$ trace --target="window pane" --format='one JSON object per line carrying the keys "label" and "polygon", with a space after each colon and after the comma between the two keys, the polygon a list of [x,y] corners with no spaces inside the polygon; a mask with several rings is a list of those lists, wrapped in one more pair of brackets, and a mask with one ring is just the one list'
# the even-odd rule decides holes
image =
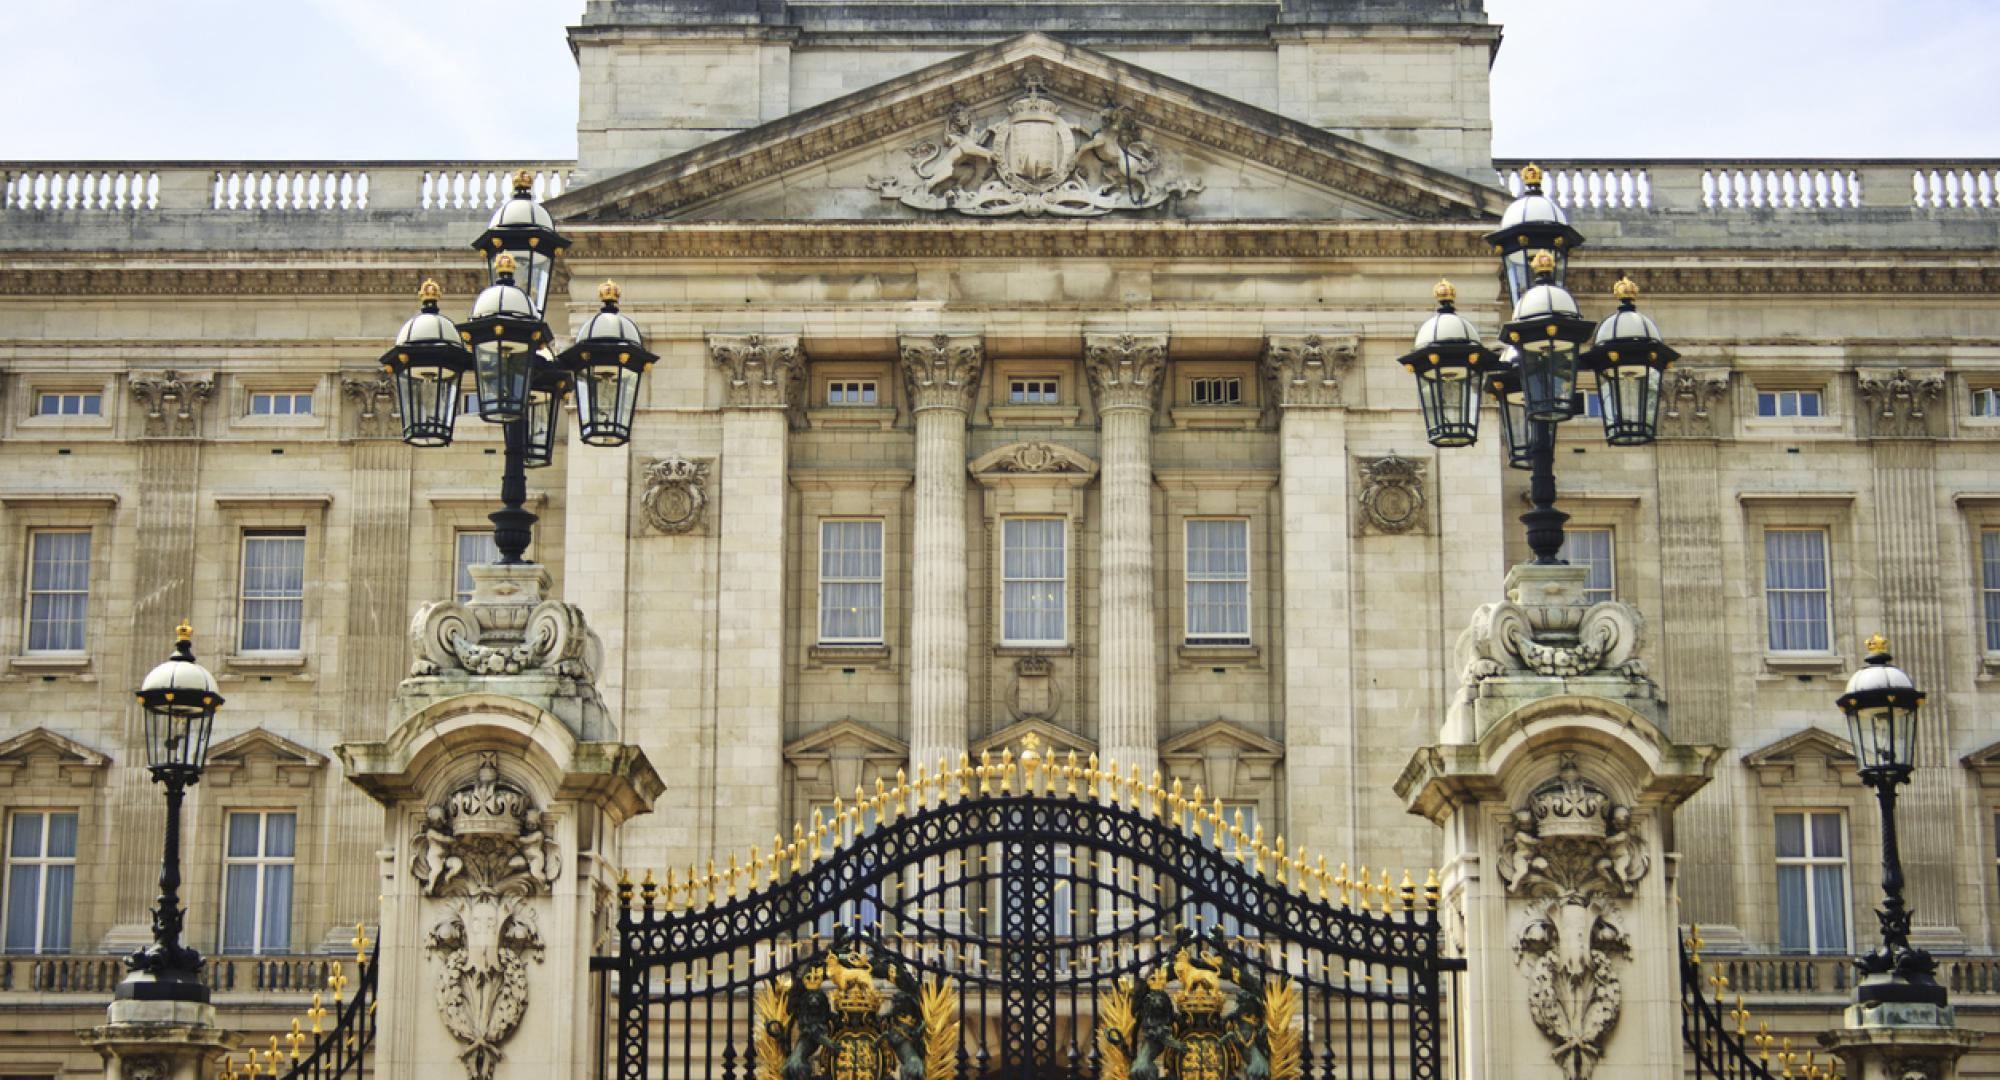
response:
{"label": "window pane", "polygon": [[1792,813],[1776,815],[1776,850],[1779,858],[1796,858],[1805,856],[1803,815]]}
{"label": "window pane", "polygon": [[77,826],[77,815],[73,813],[54,813],[49,815],[46,854],[53,858],[74,858],[76,854]]}
{"label": "window pane", "polygon": [[12,819],[9,855],[15,857],[39,857],[42,853],[42,815],[38,813],[18,813]]}
{"label": "window pane", "polygon": [[821,527],[820,584],[821,640],[879,642],[882,638],[882,522],[881,521],[825,521]]}
{"label": "window pane", "polygon": [[1064,558],[1065,522],[1060,519],[1007,519],[1003,524],[1003,641],[1064,641],[1065,565]]}
{"label": "window pane", "polygon": [[1612,599],[1614,594],[1614,560],[1613,531],[1609,529],[1573,529],[1566,532],[1559,557],[1572,564],[1584,566],[1588,572],[1584,593],[1586,600],[1593,603]]}
{"label": "window pane", "polygon": [[84,531],[68,532],[40,532],[33,534],[30,560],[27,646],[28,651],[82,651],[87,611],[91,533]]}
{"label": "window pane", "polygon": [[1847,907],[1843,866],[1817,866],[1812,868],[1815,930],[1814,949],[1819,952],[1838,953],[1847,951]]}
{"label": "window pane", "polygon": [[295,838],[296,816],[290,813],[274,813],[266,815],[265,838],[263,854],[269,857],[292,857],[295,853]]}
{"label": "window pane", "polygon": [[291,900],[294,868],[290,865],[272,865],[264,867],[264,887],[262,921],[262,936],[258,946],[260,952],[275,953],[288,951],[290,944],[290,926]]}
{"label": "window pane", "polygon": [[7,880],[7,922],[4,949],[8,952],[33,952],[36,947],[36,926],[41,878],[41,866],[30,864],[10,867]]}
{"label": "window pane", "polygon": [[299,535],[251,535],[244,538],[244,563],[242,647],[247,651],[296,651],[300,648],[304,567],[304,537]]}
{"label": "window pane", "polygon": [[1787,951],[1808,951],[1811,947],[1811,941],[1807,894],[1807,867],[1794,865],[1777,867],[1779,931],[1780,948]]}
{"label": "window pane", "polygon": [[229,818],[226,855],[233,858],[255,858],[259,853],[261,816],[254,813],[232,813]]}
{"label": "window pane", "polygon": [[259,868],[253,864],[239,864],[227,866],[225,881],[225,902],[223,936],[223,952],[246,953],[254,951],[256,944],[257,885]]}
{"label": "window pane", "polygon": [[49,953],[67,952],[70,947],[70,927],[73,899],[75,867],[72,863],[45,866],[41,951]]}
{"label": "window pane", "polygon": [[1837,813],[1811,814],[1812,855],[1821,858],[1839,858],[1844,855],[1841,831],[1841,818]]}
{"label": "window pane", "polygon": [[475,585],[469,571],[470,566],[497,563],[500,557],[493,531],[465,531],[457,534],[455,560],[455,590],[461,602],[468,600],[474,593]]}

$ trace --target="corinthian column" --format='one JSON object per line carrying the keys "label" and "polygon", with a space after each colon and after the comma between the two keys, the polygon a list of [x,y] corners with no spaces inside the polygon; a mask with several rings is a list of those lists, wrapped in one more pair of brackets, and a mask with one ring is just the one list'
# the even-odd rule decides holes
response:
{"label": "corinthian column", "polygon": [[1150,437],[1153,415],[1165,374],[1167,334],[1085,334],[1085,366],[1099,414],[1101,433],[1101,526],[1099,644],[1099,743],[1105,757],[1125,769],[1136,764],[1147,778],[1155,766],[1158,745],[1156,648],[1153,591]]}
{"label": "corinthian column", "polygon": [[911,746],[913,765],[933,767],[940,756],[955,763],[968,746],[968,654],[966,546],[966,420],[984,365],[980,338],[964,334],[904,334],[899,340],[902,370],[915,423],[915,529],[912,555],[910,660]]}

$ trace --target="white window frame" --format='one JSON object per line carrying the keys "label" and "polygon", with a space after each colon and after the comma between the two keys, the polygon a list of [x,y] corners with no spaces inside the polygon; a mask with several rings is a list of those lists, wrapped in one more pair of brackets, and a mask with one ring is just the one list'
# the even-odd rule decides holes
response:
{"label": "white window frame", "polygon": [[[1000,561],[1000,644],[1007,647],[1065,647],[1068,643],[1069,616],[1070,612],[1068,588],[1071,554],[1069,519],[1063,516],[1026,514],[1001,517]],[[1007,533],[1010,522],[1058,522],[1062,541],[1062,576],[1058,578],[1032,577],[1010,577],[1007,572]],[[1008,634],[1006,593],[1009,583],[1037,583],[1054,583],[1060,606],[1058,622],[1062,632],[1056,639],[1015,638]]]}
{"label": "white window frame", "polygon": [[[1779,910],[1776,937],[1786,955],[1844,955],[1854,950],[1855,942],[1853,921],[1854,901],[1851,859],[1852,845],[1847,813],[1836,809],[1788,808],[1775,811],[1772,820],[1772,838],[1775,867],[1797,866],[1805,868],[1807,933],[1808,945],[1806,949],[1784,949],[1782,945],[1783,912]],[[1813,867],[1838,866],[1841,870],[1843,937],[1839,945],[1823,951],[1819,945],[1817,885]],[[1841,854],[1836,857],[1812,855],[1813,817],[1834,816],[1839,822]],[[1801,834],[1804,854],[1799,856],[1776,856],[1778,819],[1787,816],[1801,817]],[[1774,911],[1779,895],[1774,873],[1773,892]]]}
{"label": "white window frame", "polygon": [[[24,594],[22,648],[24,655],[51,656],[80,656],[86,654],[89,647],[90,579],[94,555],[95,540],[94,531],[89,528],[63,528],[51,527],[29,529],[23,586]],[[80,590],[37,590],[34,585],[36,547],[41,537],[49,535],[83,535],[86,539],[84,564],[85,586]],[[83,638],[76,648],[40,649],[32,647],[35,626],[34,611],[35,597],[43,595],[79,595],[83,597]]]}
{"label": "white window frame", "polygon": [[[829,380],[825,385],[825,405],[832,408],[871,408],[880,407],[879,381],[872,378],[838,377]],[[858,400],[840,400],[841,397],[852,397]]]}
{"label": "white window frame", "polygon": [[[1816,420],[1826,418],[1826,395],[1823,389],[1810,387],[1756,389],[1755,416],[1760,419]],[[1814,411],[1809,414],[1803,411],[1807,394],[1814,400]],[[1771,403],[1773,411],[1766,413],[1764,409],[1767,400]],[[1792,411],[1784,411],[1788,405]]]}
{"label": "white window frame", "polygon": [[[248,391],[245,416],[263,419],[280,420],[315,416],[315,393],[311,390],[260,389]],[[272,408],[266,411],[258,411],[260,399],[270,404]],[[275,408],[281,401],[286,408],[282,411]],[[305,407],[302,411],[298,407],[302,398]]]}
{"label": "white window frame", "polygon": [[[35,392],[32,416],[72,420],[84,418],[103,418],[103,394],[101,390],[39,390]],[[54,399],[57,407],[52,411],[45,411],[43,407],[50,399]],[[69,411],[65,407],[73,399],[78,406],[76,411]],[[85,404],[95,404],[95,409],[84,409]]]}
{"label": "white window frame", "polygon": [[[0,935],[10,925],[13,908],[19,901],[12,888],[13,874],[16,867],[31,866],[37,867],[35,904],[36,916],[32,947],[26,950],[7,949],[4,937],[0,937],[0,955],[43,955],[49,924],[48,896],[51,867],[67,866],[71,868],[71,906],[62,916],[65,921],[65,947],[51,952],[66,952],[74,949],[74,923],[77,857],[74,850],[67,856],[48,855],[51,818],[64,815],[80,820],[78,810],[65,808],[22,808],[4,816],[4,836],[0,836],[0,863],[4,863],[4,904],[0,904]],[[12,851],[15,821],[26,814],[40,817],[39,854],[34,856],[15,856]],[[81,846],[81,834],[73,827],[72,834]]]}
{"label": "white window frame", "polygon": [[[1185,518],[1183,530],[1183,644],[1202,646],[1234,646],[1251,644],[1254,627],[1253,544],[1249,518],[1242,516],[1204,516]],[[1242,529],[1244,563],[1241,577],[1194,577],[1192,562],[1195,549],[1192,536],[1195,524],[1225,522],[1239,524]],[[1228,584],[1240,581],[1243,589],[1244,630],[1241,635],[1217,634],[1195,634],[1193,627],[1193,597],[1195,584]]]}
{"label": "white window frame", "polygon": [[[240,654],[251,656],[296,656],[303,651],[305,640],[305,599],[307,530],[300,528],[279,528],[243,529],[239,541],[237,629],[236,642]],[[300,585],[296,596],[275,594],[252,596],[249,581],[248,555],[253,540],[288,539],[297,541],[300,553]],[[298,644],[291,648],[267,649],[251,649],[245,644],[250,621],[248,617],[252,600],[263,601],[290,601],[298,605]]]}
{"label": "white window frame", "polygon": [[1583,595],[1586,601],[1593,603],[1612,600],[1617,597],[1617,539],[1615,527],[1609,526],[1589,526],[1566,529],[1564,542],[1558,556],[1565,560],[1594,569],[1599,565],[1593,560],[1577,561],[1574,557],[1577,553],[1571,542],[1573,538],[1584,534],[1605,536],[1605,558],[1603,566],[1608,582],[1606,587],[1592,587],[1587,580]]}
{"label": "white window frame", "polygon": [[[1197,407],[1241,407],[1245,402],[1242,377],[1237,375],[1199,375],[1188,378],[1188,404]],[[1217,393],[1225,387],[1234,389],[1229,400],[1216,400]],[[1209,400],[1201,400],[1205,387]]]}
{"label": "white window frame", "polygon": [[1017,406],[1060,405],[1060,378],[1053,376],[1031,375],[1009,376],[1006,405]]}
{"label": "white window frame", "polygon": [[[224,813],[222,891],[216,951],[230,955],[279,955],[268,948],[264,898],[268,880],[267,867],[288,866],[292,871],[292,906],[286,910],[286,952],[295,950],[294,934],[296,909],[299,892],[299,814],[293,809],[231,809]],[[253,927],[251,949],[247,952],[227,950],[230,868],[239,866],[255,866],[256,891],[252,908]],[[258,854],[253,856],[232,856],[227,851],[234,818],[248,815],[258,818]],[[274,816],[290,816],[293,823],[293,853],[288,856],[269,856],[269,823]]]}
{"label": "white window frame", "polygon": [[[877,646],[885,643],[887,630],[885,598],[886,558],[886,520],[879,517],[843,517],[820,518],[818,557],[815,564],[818,600],[816,606],[816,639],[819,644],[837,646]],[[829,525],[873,524],[874,530],[877,574],[873,576],[827,576],[826,571],[826,556]],[[848,637],[831,636],[827,634],[828,585],[870,585],[874,587],[876,634]]]}
{"label": "white window frame", "polygon": [[1981,639],[1983,651],[1989,655],[2000,654],[2000,528],[1984,528],[1979,530],[1980,545],[1979,556],[1981,571],[1980,591],[1981,603]]}
{"label": "white window frame", "polygon": [[479,564],[467,562],[464,544],[467,539],[484,536],[486,544],[494,553],[494,562],[498,559],[495,529],[454,529],[452,545],[452,578],[454,597],[461,604],[469,602],[473,595],[467,566]]}
{"label": "white window frame", "polygon": [[1988,419],[2000,419],[2000,386],[1973,387],[1969,392],[1971,410],[1969,414],[1973,418]]}
{"label": "white window frame", "polygon": [[[1765,643],[1767,652],[1774,655],[1823,656],[1833,652],[1836,644],[1833,621],[1832,535],[1829,529],[1822,527],[1767,527],[1761,531],[1763,551],[1762,568],[1762,592],[1764,603]],[[1812,534],[1820,536],[1821,576],[1823,587],[1819,590],[1772,586],[1770,569],[1770,539],[1775,534]],[[1820,616],[1826,643],[1824,648],[1781,648],[1773,637],[1773,593],[1808,595],[1815,592],[1820,596]]]}

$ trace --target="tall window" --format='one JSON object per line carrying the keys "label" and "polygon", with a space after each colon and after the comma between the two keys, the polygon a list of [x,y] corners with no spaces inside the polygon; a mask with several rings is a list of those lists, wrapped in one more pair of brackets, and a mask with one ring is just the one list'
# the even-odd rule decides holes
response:
{"label": "tall window", "polygon": [[2000,652],[2000,530],[1986,530],[1981,533],[1982,557],[1982,591],[1985,652]]}
{"label": "tall window", "polygon": [[1777,391],[1760,391],[1757,396],[1757,415],[1761,417],[1817,417],[1822,415],[1822,395],[1820,390],[1781,390]]}
{"label": "tall window", "polygon": [[1186,521],[1186,640],[1191,644],[1244,644],[1250,639],[1248,521],[1241,519],[1204,519]]}
{"label": "tall window", "polygon": [[28,653],[61,652],[80,652],[84,650],[90,567],[91,534],[88,530],[36,531],[31,534],[25,648]]}
{"label": "tall window", "polygon": [[1764,535],[1766,560],[1765,587],[1769,649],[1778,652],[1831,652],[1830,614],[1827,563],[1827,534],[1821,530],[1766,530]]}
{"label": "tall window", "polygon": [[1559,557],[1572,564],[1586,567],[1588,572],[1583,598],[1590,603],[1612,600],[1615,594],[1615,571],[1613,530],[1608,528],[1596,529],[1566,529]]}
{"label": "tall window", "polygon": [[1058,403],[1058,380],[1051,378],[1015,378],[1010,380],[1009,386],[1008,403],[1012,405],[1053,405]]}
{"label": "tall window", "polygon": [[288,812],[233,812],[228,815],[225,860],[223,946],[224,953],[281,953],[290,949],[291,914],[296,846],[296,815]]}
{"label": "tall window", "polygon": [[1777,873],[1780,947],[1784,950],[1819,953],[1843,953],[1847,951],[1848,892],[1845,823],[1840,812],[1790,812],[1776,814]]}
{"label": "tall window", "polygon": [[454,587],[457,600],[461,603],[468,602],[473,596],[475,585],[469,570],[471,566],[497,563],[500,557],[493,530],[479,531],[461,531],[456,534],[455,541]]}
{"label": "tall window", "polygon": [[883,523],[879,520],[835,520],[821,523],[820,592],[820,642],[836,644],[880,644],[883,639]]}
{"label": "tall window", "polygon": [[1989,418],[2000,417],[2000,388],[1987,387],[1971,390],[1971,415],[1977,417],[1985,417]]}
{"label": "tall window", "polygon": [[74,812],[17,812],[9,821],[5,905],[5,951],[11,953],[67,953],[71,942],[71,912],[75,880],[77,816]]}
{"label": "tall window", "polygon": [[297,652],[301,650],[304,583],[304,536],[302,532],[248,532],[243,537],[240,648],[246,652]]}
{"label": "tall window", "polygon": [[35,416],[100,416],[102,411],[102,395],[94,392],[50,392],[39,394],[36,399]]}
{"label": "tall window", "polygon": [[251,393],[249,400],[249,416],[307,416],[313,414],[313,395],[309,392],[260,392]]}
{"label": "tall window", "polygon": [[872,406],[878,403],[877,383],[873,380],[837,380],[829,383],[827,387],[827,404],[831,406]]}
{"label": "tall window", "polygon": [[1061,519],[1011,518],[1004,521],[1002,542],[1003,612],[1002,640],[1006,644],[1062,644],[1065,640],[1065,600],[1066,594],[1065,521]]}

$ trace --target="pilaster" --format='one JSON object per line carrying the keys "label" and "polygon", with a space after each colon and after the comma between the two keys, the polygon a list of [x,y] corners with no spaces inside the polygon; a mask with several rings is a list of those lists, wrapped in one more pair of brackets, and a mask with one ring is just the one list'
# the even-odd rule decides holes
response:
{"label": "pilaster", "polygon": [[1085,371],[1097,404],[1101,429],[1101,523],[1098,741],[1105,759],[1124,769],[1136,765],[1148,776],[1156,763],[1158,740],[1155,615],[1153,606],[1151,426],[1165,376],[1168,336],[1164,333],[1091,333],[1085,335]]}

